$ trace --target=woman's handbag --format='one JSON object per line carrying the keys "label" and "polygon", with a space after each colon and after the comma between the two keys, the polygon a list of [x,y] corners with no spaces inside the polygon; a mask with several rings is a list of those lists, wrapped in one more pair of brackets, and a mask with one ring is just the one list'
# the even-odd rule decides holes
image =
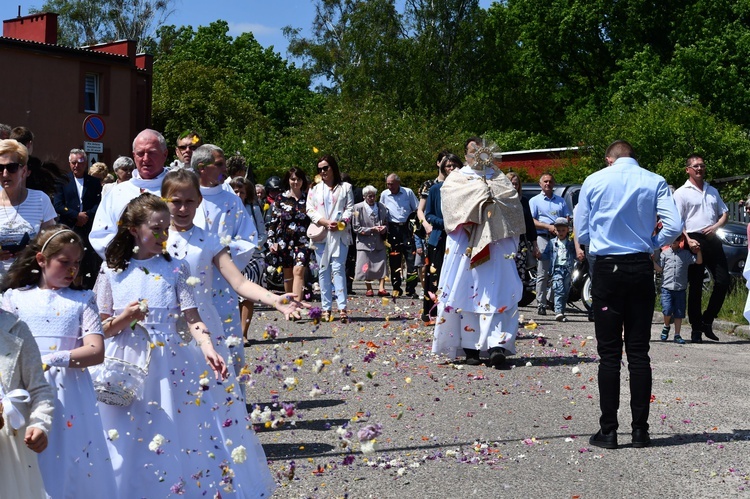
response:
{"label": "woman's handbag", "polygon": [[89,368],[97,398],[100,402],[110,405],[123,407],[128,406],[137,398],[142,396],[151,356],[151,342],[147,330],[140,324],[135,324],[132,329],[127,328],[109,341],[114,342],[106,349],[104,363]]}
{"label": "woman's handbag", "polygon": [[314,223],[310,223],[307,229],[306,234],[309,240],[316,242],[321,242],[326,238],[328,229],[326,227],[320,226]]}

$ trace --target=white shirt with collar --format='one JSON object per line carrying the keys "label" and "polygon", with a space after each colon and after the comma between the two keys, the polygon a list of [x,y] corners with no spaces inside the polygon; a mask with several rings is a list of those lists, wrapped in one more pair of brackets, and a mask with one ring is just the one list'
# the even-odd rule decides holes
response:
{"label": "white shirt with collar", "polygon": [[102,198],[96,213],[89,236],[89,244],[104,259],[106,248],[117,232],[118,222],[128,203],[145,191],[161,197],[161,187],[163,179],[167,172],[166,168],[155,179],[143,179],[139,177],[137,170],[134,170],[131,180],[119,183],[114,186],[107,196]]}
{"label": "white shirt with collar", "polygon": [[674,200],[685,225],[686,232],[691,233],[700,232],[704,229],[716,223],[728,209],[717,190],[707,182],[704,181],[702,190],[697,187],[688,179],[683,186],[677,189],[674,194]]}

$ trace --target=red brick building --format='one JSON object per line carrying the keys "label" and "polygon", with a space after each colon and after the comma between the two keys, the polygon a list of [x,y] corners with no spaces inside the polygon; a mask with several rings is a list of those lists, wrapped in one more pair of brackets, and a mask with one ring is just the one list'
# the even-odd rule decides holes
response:
{"label": "red brick building", "polygon": [[525,172],[530,180],[535,181],[545,172],[549,172],[570,165],[578,164],[581,152],[578,147],[569,147],[567,148],[557,148],[503,152],[501,153],[502,163],[498,165],[504,171],[508,171]]}
{"label": "red brick building", "polygon": [[[57,46],[57,13],[43,13],[3,21],[3,35],[0,39],[0,67],[4,68],[5,77],[0,79],[0,122],[12,126],[25,126],[35,134],[34,155],[43,160],[52,160],[65,169],[70,148],[84,148],[84,142],[89,142],[87,150],[101,149],[101,153],[92,155],[110,165],[119,155],[131,155],[134,135],[151,124],[152,80],[153,57],[146,54],[136,54],[136,42],[127,40],[81,48]],[[84,133],[83,122],[90,115],[99,116],[104,126],[103,135],[96,139],[101,129],[88,129],[93,139]]]}

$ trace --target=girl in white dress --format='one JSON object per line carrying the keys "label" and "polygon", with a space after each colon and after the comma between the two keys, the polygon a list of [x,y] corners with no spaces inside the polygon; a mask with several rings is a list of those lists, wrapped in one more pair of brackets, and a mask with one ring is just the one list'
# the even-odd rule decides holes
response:
{"label": "girl in white dress", "polygon": [[27,326],[11,313],[0,310],[0,464],[0,482],[2,489],[2,497],[32,499],[46,499],[45,492],[35,453],[43,452],[48,444],[47,434],[52,423],[54,392],[43,375],[39,350]]}
{"label": "girl in white dress", "polygon": [[228,248],[221,241],[219,237],[193,224],[195,213],[202,199],[198,177],[191,170],[182,169],[171,171],[166,175],[162,184],[162,198],[166,201],[170,211],[171,219],[167,250],[172,257],[185,260],[190,266],[191,275],[195,279],[194,288],[199,313],[213,334],[212,338],[216,351],[226,359],[231,359],[235,376],[239,376],[240,370],[245,364],[243,342],[239,334],[241,328],[232,327],[230,332],[225,332],[219,313],[214,306],[212,285],[214,277],[214,269],[218,270],[238,295],[246,300],[263,303],[276,308],[288,318],[292,316],[299,319],[299,313],[295,310],[303,304],[294,300],[294,293],[281,296],[273,293],[247,279],[232,261]]}
{"label": "girl in white dress", "polygon": [[115,493],[114,477],[91,378],[86,367],[100,364],[104,358],[104,338],[94,296],[91,291],[77,291],[69,288],[77,274],[83,253],[83,245],[78,235],[64,225],[57,225],[43,230],[19,255],[10,268],[2,283],[3,296],[2,308],[15,314],[28,325],[41,353],[47,381],[56,392],[55,413],[49,438],[49,448],[39,456],[39,463],[46,490],[50,497],[70,498],[83,497],[95,490],[108,497]]}
{"label": "girl in white dress", "polygon": [[[128,407],[110,406],[99,402],[104,426],[110,433],[109,449],[121,498],[185,496],[192,497],[269,497],[275,487],[261,446],[248,429],[247,415],[223,389],[211,389],[216,383],[232,392],[224,381],[228,373],[224,360],[215,350],[209,329],[199,315],[192,288],[187,282],[190,272],[186,262],[173,260],[166,250],[170,215],[166,204],[156,196],[146,193],[129,202],[120,220],[117,234],[107,248],[106,257],[96,287],[98,302],[106,333],[132,335],[141,330],[137,322],[147,331],[151,356],[142,392]],[[190,334],[200,348],[184,343],[177,329],[177,317],[185,316]],[[106,347],[107,354],[115,349],[118,338],[111,338]]]}

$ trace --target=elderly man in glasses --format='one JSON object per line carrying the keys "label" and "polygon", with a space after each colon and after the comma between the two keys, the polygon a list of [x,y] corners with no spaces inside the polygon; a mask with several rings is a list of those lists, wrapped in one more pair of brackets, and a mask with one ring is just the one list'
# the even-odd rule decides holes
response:
{"label": "elderly man in glasses", "polygon": [[[707,168],[701,155],[693,154],[686,159],[686,172],[689,178],[684,185],[675,191],[674,198],[685,225],[684,232],[689,249],[695,252],[700,249],[703,255],[703,263],[690,265],[688,272],[689,288],[687,310],[692,329],[691,339],[693,343],[701,343],[703,335],[714,341],[720,340],[713,331],[712,324],[722,306],[729,287],[729,277],[728,264],[721,242],[715,232],[728,221],[728,209],[717,190],[705,181]],[[713,289],[706,310],[701,312],[702,290],[705,268],[709,268],[714,280]]]}

